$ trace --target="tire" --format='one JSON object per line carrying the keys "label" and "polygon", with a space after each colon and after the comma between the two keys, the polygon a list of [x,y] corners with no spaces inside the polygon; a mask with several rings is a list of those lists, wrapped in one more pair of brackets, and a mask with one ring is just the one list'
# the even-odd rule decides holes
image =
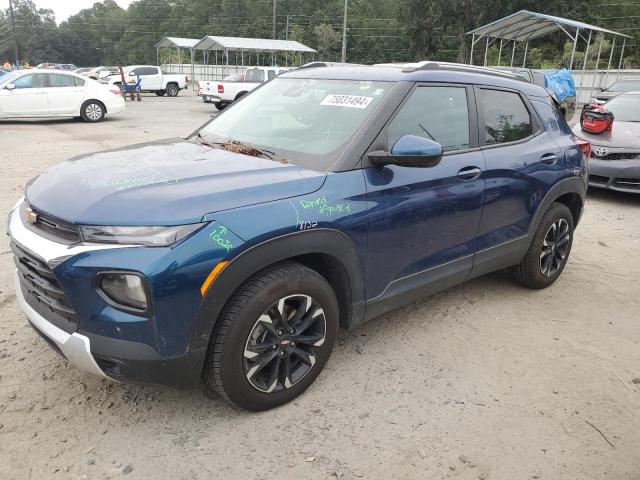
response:
{"label": "tire", "polygon": [[545,288],[555,282],[562,272],[568,260],[573,242],[574,226],[572,214],[566,205],[558,203],[553,203],[544,215],[535,233],[524,259],[513,270],[514,277],[520,283],[528,288],[537,289]]}
{"label": "tire", "polygon": [[174,83],[171,83],[167,85],[166,92],[167,96],[171,97],[175,97],[179,94],[179,89],[178,85]]}
{"label": "tire", "polygon": [[94,100],[87,100],[81,107],[80,114],[83,121],[87,122],[94,123],[102,121],[105,115],[106,111],[105,107],[101,102]]}
{"label": "tire", "polygon": [[164,96],[166,92],[165,90],[158,90],[154,92],[157,96]]}
{"label": "tire", "polygon": [[[313,270],[295,262],[286,262],[271,267],[257,274],[243,284],[226,305],[213,330],[203,372],[204,387],[215,391],[232,404],[249,411],[261,411],[270,409],[291,401],[312,384],[322,370],[331,354],[337,333],[339,309],[334,291],[323,277]],[[283,317],[289,317],[290,324],[281,321]],[[283,316],[277,312],[286,312]]]}
{"label": "tire", "polygon": [[227,106],[227,104],[225,103],[219,102],[215,102],[214,105],[217,110],[220,111],[224,110]]}

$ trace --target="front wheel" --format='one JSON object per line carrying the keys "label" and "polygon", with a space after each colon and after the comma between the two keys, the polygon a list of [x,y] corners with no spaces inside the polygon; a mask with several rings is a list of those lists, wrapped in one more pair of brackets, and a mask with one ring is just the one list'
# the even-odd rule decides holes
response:
{"label": "front wheel", "polygon": [[331,353],[338,330],[338,304],[332,288],[323,277],[313,270],[293,261],[277,265],[257,274],[245,283],[229,302],[215,325],[205,363],[203,378],[206,388],[214,390],[233,404],[250,411],[263,411],[288,402],[302,393],[319,376]]}
{"label": "front wheel", "polygon": [[166,92],[167,96],[171,97],[175,97],[178,95],[179,89],[177,85],[175,84],[169,84],[168,86],[167,84]]}
{"label": "front wheel", "polygon": [[89,122],[94,123],[103,120],[105,114],[105,110],[104,106],[100,102],[93,100],[88,100],[82,105],[80,113],[82,118],[85,122]]}
{"label": "front wheel", "polygon": [[573,242],[574,226],[572,214],[564,204],[558,203],[553,203],[544,215],[535,233],[528,251],[521,263],[514,268],[514,277],[522,284],[530,288],[537,289],[545,288],[555,282],[562,272],[568,260]]}

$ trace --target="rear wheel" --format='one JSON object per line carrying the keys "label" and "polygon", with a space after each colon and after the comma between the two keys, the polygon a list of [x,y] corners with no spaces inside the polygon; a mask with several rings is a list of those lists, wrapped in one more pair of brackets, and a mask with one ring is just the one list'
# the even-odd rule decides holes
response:
{"label": "rear wheel", "polygon": [[177,85],[172,83],[172,84],[167,85],[166,92],[167,96],[172,97],[174,97],[178,95],[179,89]]}
{"label": "rear wheel", "polygon": [[334,292],[326,280],[315,271],[297,263],[287,262],[270,268],[256,275],[246,282],[228,303],[214,328],[203,373],[206,388],[214,390],[230,402],[246,410],[263,411],[284,404],[302,393],[317,377],[328,360],[334,344],[338,327],[338,306]]}
{"label": "rear wheel", "polygon": [[569,209],[564,204],[553,203],[543,217],[535,233],[530,246],[523,260],[513,270],[515,279],[529,288],[538,289],[544,288],[555,282],[562,272],[568,260],[572,245],[574,229],[573,218]]}
{"label": "rear wheel", "polygon": [[219,102],[215,102],[214,104],[215,108],[219,111],[221,111],[225,109],[227,105],[226,103]]}
{"label": "rear wheel", "polygon": [[80,111],[81,117],[85,122],[92,122],[92,123],[101,121],[104,117],[106,112],[104,107],[102,103],[95,100],[87,100],[82,106]]}

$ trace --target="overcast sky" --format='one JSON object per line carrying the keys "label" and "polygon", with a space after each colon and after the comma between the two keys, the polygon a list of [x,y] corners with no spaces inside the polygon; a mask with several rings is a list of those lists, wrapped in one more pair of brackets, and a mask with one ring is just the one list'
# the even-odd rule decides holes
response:
{"label": "overcast sky", "polygon": [[[37,7],[52,9],[55,13],[56,21],[59,23],[65,20],[70,16],[78,12],[82,9],[91,7],[97,0],[33,0]],[[116,0],[116,3],[125,9],[134,0]],[[4,9],[9,7],[9,0],[0,0],[0,6]]]}

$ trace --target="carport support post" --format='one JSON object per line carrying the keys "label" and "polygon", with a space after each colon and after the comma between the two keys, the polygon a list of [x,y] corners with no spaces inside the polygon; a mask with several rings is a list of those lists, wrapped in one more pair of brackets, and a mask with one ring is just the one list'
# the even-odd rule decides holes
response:
{"label": "carport support post", "polygon": [[484,65],[486,68],[487,64],[487,60],[489,44],[489,38],[487,35],[486,42],[484,58]]}
{"label": "carport support post", "polygon": [[511,62],[510,66],[513,67],[513,65],[515,57],[515,53],[517,45],[515,38],[513,41],[512,54],[511,58]]}
{"label": "carport support post", "polygon": [[623,43],[621,51],[620,58],[617,71],[616,78],[616,83],[618,80],[619,76],[623,61],[623,56],[626,44],[626,37],[623,41]]}
{"label": "carport support post", "polygon": [[156,64],[159,68],[160,65],[159,58],[159,53],[160,47],[158,47],[156,48],[157,52],[156,58],[157,62]]}
{"label": "carport support post", "polygon": [[471,48],[470,55],[470,59],[469,64],[472,65],[473,65],[473,57],[475,41],[475,34],[473,34],[472,37]]}
{"label": "carport support post", "polygon": [[[612,61],[616,43],[617,37],[614,37],[613,40],[611,49],[610,54],[610,56],[604,82],[604,88],[608,87],[607,86],[608,79],[609,73],[611,69]],[[600,84],[600,88],[602,88],[602,84]]]}
{"label": "carport support post", "polygon": [[576,32],[572,53],[569,67],[569,71],[573,69],[573,64],[575,56],[579,34],[580,29],[578,28],[577,27]]}
{"label": "carport support post", "polygon": [[522,68],[525,68],[526,64],[526,60],[528,51],[528,47],[529,41],[527,40],[525,44],[525,48],[523,60]]}
{"label": "carport support post", "polygon": [[497,64],[497,66],[500,66],[501,62],[501,57],[503,44],[503,40],[501,37],[500,39],[499,56]]}
{"label": "carport support post", "polygon": [[581,92],[580,91],[582,88],[584,81],[585,72],[587,63],[588,55],[592,36],[592,32],[590,29],[587,43],[587,47],[585,51],[583,63],[582,73],[581,74],[579,86],[577,90],[577,95],[576,102],[579,103],[580,101],[579,97]]}
{"label": "carport support post", "polygon": [[590,88],[589,100],[592,97],[595,86],[596,77],[598,76],[598,72],[599,62],[601,57],[601,53],[604,39],[604,36],[601,36],[601,40],[600,41],[599,46],[596,63],[594,73],[594,77],[592,83],[591,90]]}

